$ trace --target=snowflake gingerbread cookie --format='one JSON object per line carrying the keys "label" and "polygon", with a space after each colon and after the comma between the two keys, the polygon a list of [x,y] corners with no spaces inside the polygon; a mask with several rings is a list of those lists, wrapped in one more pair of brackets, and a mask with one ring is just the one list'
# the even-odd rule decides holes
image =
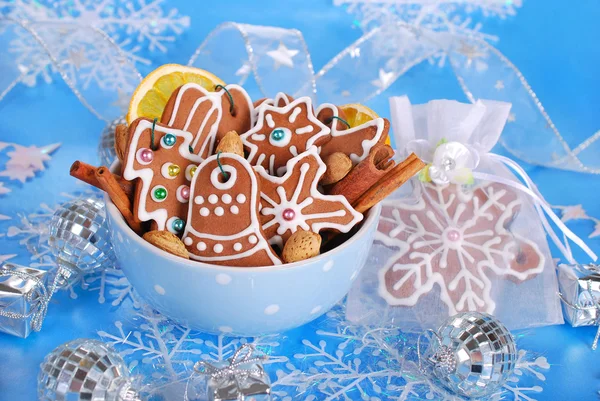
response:
{"label": "snowflake gingerbread cookie", "polygon": [[202,161],[201,157],[190,152],[190,148],[193,136],[188,132],[171,128],[144,118],[140,118],[134,121],[129,128],[130,133],[122,168],[122,176],[127,180],[136,180],[133,215],[142,222],[153,221],[153,229],[160,230],[167,230],[175,234],[181,234],[184,228],[190,194],[190,183],[197,165]]}
{"label": "snowflake gingerbread cookie", "polygon": [[304,152],[312,146],[320,146],[330,139],[330,129],[316,118],[313,111],[311,99],[307,97],[301,97],[282,107],[277,107],[270,104],[264,103],[258,107],[259,112],[256,125],[249,131],[241,136],[242,142],[249,153],[248,160],[252,165],[264,167],[271,175],[284,175],[286,168],[286,163],[292,158]]}
{"label": "snowflake gingerbread cookie", "polygon": [[192,182],[192,200],[188,212],[188,220],[183,237],[183,242],[189,252],[192,259],[213,264],[243,267],[278,265],[281,261],[269,244],[261,227],[258,215],[259,201],[259,181],[250,164],[242,157],[228,152],[207,158],[198,168]]}
{"label": "snowflake gingerbread cookie", "polygon": [[387,246],[399,249],[379,272],[379,294],[391,305],[414,306],[421,296],[431,291],[435,285],[439,286],[441,300],[448,306],[450,315],[463,311],[479,311],[492,313],[496,306],[490,295],[492,288],[491,276],[505,277],[516,282],[528,280],[542,271],[545,262],[544,257],[535,243],[510,231],[510,226],[522,204],[515,192],[497,184],[480,184],[470,190],[454,184],[438,185],[423,183],[422,195],[416,204],[403,204],[398,201],[384,201],[377,235],[377,239]]}
{"label": "snowflake gingerbread cookie", "polygon": [[366,158],[373,147],[379,143],[385,143],[388,136],[390,124],[388,120],[384,118],[376,118],[358,126],[350,128],[346,125],[343,113],[338,107],[332,104],[325,103],[319,106],[316,113],[319,120],[331,127],[331,140],[322,146],[320,154],[322,158],[336,152],[341,152],[347,155],[355,165]]}
{"label": "snowflake gingerbread cookie", "polygon": [[175,90],[165,107],[161,120],[163,124],[192,133],[194,137],[191,145],[195,153],[205,158],[212,155],[221,138],[228,132],[233,130],[240,134],[248,131],[255,123],[255,111],[251,100],[247,93],[240,85],[228,85],[215,92],[209,92],[200,85],[193,83],[188,83]]}
{"label": "snowflake gingerbread cookie", "polygon": [[262,167],[255,168],[261,179],[261,197],[262,207],[260,211],[261,215],[262,226],[270,242],[281,247],[290,236],[299,229],[318,233],[322,230],[335,230],[346,233],[362,220],[362,214],[353,209],[344,196],[340,195],[325,195],[319,192],[318,183],[321,177],[326,172],[326,167],[317,153],[317,149],[313,147],[302,154],[288,161],[286,174],[281,177],[272,176]]}

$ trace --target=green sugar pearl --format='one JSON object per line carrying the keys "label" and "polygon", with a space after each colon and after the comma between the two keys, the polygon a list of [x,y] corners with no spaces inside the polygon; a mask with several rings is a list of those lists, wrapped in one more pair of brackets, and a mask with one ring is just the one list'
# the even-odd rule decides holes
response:
{"label": "green sugar pearl", "polygon": [[173,221],[172,226],[173,230],[177,232],[181,232],[184,228],[185,222],[181,219],[177,219]]}
{"label": "green sugar pearl", "polygon": [[172,134],[166,134],[162,139],[163,141],[166,146],[173,146],[176,142],[176,136]]}
{"label": "green sugar pearl", "polygon": [[285,135],[285,131],[279,128],[278,128],[274,130],[273,130],[271,134],[271,136],[273,139],[274,140],[279,141],[283,139]]}
{"label": "green sugar pearl", "polygon": [[154,190],[154,197],[158,200],[164,200],[167,196],[167,190],[164,188],[158,188]]}

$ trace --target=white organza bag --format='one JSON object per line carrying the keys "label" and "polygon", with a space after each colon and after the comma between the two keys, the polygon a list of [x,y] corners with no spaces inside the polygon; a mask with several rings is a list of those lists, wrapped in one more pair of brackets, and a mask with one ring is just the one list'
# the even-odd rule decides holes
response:
{"label": "white organza bag", "polygon": [[[595,258],[585,244],[564,226],[541,196],[525,172],[512,160],[490,152],[498,140],[508,117],[511,105],[507,103],[482,100],[470,105],[443,99],[412,107],[407,97],[390,98],[394,133],[398,153],[403,157],[413,151],[429,165],[407,185],[384,202],[376,240],[366,265],[348,297],[347,316],[349,320],[366,324],[394,324],[406,330],[418,330],[435,327],[448,316],[464,311],[480,311],[494,314],[511,329],[515,329],[563,323],[554,263],[548,247],[545,228],[568,260],[573,261],[568,245],[563,244],[552,230],[546,215],[570,238]],[[522,183],[513,172],[520,176]]]}

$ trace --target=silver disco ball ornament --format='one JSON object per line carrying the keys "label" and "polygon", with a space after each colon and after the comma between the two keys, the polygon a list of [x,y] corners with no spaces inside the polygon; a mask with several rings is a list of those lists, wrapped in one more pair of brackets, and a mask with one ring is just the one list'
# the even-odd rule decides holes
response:
{"label": "silver disco ball ornament", "polygon": [[115,132],[117,125],[126,124],[126,121],[124,117],[119,117],[108,124],[103,130],[101,134],[98,146],[98,154],[100,161],[101,165],[110,167],[117,157],[115,150]]}
{"label": "silver disco ball ornament", "polygon": [[130,377],[124,360],[112,347],[100,341],[91,339],[77,339],[58,347],[46,356],[40,367],[40,372],[38,376],[38,400],[45,401],[135,401],[140,400],[137,390],[138,380]]}
{"label": "silver disco ball ornament", "polygon": [[112,265],[115,259],[109,235],[103,201],[92,198],[84,198],[66,202],[56,210],[50,223],[48,243],[53,254],[57,259],[57,264],[76,273],[89,273],[100,268]]}
{"label": "silver disco ball ornament", "polygon": [[517,351],[514,338],[504,325],[494,317],[488,314],[476,312],[464,312],[448,318],[433,335],[425,360],[427,366],[442,385],[461,397],[476,398],[488,396],[500,389],[514,371],[517,355]]}

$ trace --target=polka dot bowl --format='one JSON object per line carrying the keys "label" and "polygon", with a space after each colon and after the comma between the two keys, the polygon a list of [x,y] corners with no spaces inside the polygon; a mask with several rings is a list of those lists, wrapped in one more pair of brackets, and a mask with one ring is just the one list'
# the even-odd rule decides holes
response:
{"label": "polka dot bowl", "polygon": [[107,213],[111,237],[117,259],[126,276],[143,299],[157,310],[177,322],[193,329],[211,333],[225,333],[241,336],[253,336],[281,332],[300,326],[313,320],[325,313],[346,295],[365,262],[375,234],[381,206],[376,206],[365,215],[365,220],[357,233],[340,246],[319,256],[305,261],[273,267],[245,268],[217,266],[183,259],[167,253],[149,244],[130,229],[113,203],[106,197]]}

